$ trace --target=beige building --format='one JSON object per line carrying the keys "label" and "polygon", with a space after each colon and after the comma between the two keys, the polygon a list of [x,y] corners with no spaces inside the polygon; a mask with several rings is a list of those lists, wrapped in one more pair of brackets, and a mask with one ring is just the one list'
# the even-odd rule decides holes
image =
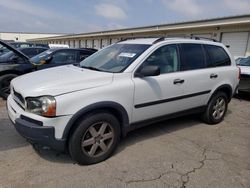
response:
{"label": "beige building", "polygon": [[173,36],[190,35],[202,37],[212,38],[222,42],[227,46],[235,57],[242,56],[250,55],[250,15],[239,15],[241,16],[236,16],[201,20],[184,22],[167,24],[149,26],[116,30],[105,31],[86,33],[70,35],[66,35],[54,37],[47,37],[32,39],[28,41],[43,43],[56,44],[67,44],[71,47],[75,48],[82,47],[94,48],[99,49],[123,39],[127,38],[131,38],[153,36]]}
{"label": "beige building", "polygon": [[0,38],[1,40],[12,41],[21,42],[25,42],[29,39],[39,38],[48,37],[53,37],[58,36],[63,34],[58,34],[42,33],[36,33],[20,32],[0,32]]}

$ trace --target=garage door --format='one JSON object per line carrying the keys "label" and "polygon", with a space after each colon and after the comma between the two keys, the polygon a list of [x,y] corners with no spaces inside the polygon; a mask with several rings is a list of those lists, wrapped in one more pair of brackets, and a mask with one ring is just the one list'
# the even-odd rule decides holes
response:
{"label": "garage door", "polygon": [[96,49],[100,49],[100,40],[96,39],[94,41],[94,48]]}
{"label": "garage door", "polygon": [[75,40],[75,48],[79,48],[80,47],[79,42],[79,40]]}
{"label": "garage door", "polygon": [[239,32],[237,33],[223,33],[222,36],[222,43],[227,46],[229,46],[229,50],[235,58],[241,56],[245,56],[245,54],[247,46],[248,37],[249,33],[247,32]]}
{"label": "garage door", "polygon": [[102,39],[102,48],[103,48],[109,45],[109,40],[107,39]]}
{"label": "garage door", "polygon": [[72,39],[70,42],[70,48],[74,48],[74,41]]}
{"label": "garage door", "polygon": [[79,47],[83,48],[86,47],[85,44],[85,40],[81,40],[81,46]]}
{"label": "garage door", "polygon": [[93,43],[92,45],[93,41],[91,40],[87,40],[87,46],[85,47],[89,48],[93,48]]}

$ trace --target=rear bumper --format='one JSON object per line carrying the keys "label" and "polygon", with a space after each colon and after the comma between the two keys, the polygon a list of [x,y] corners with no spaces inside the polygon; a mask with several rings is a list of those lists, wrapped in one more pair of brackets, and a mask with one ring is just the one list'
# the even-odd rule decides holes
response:
{"label": "rear bumper", "polygon": [[241,80],[240,78],[239,86],[238,90],[244,92],[249,92],[250,94],[250,75],[241,75]]}

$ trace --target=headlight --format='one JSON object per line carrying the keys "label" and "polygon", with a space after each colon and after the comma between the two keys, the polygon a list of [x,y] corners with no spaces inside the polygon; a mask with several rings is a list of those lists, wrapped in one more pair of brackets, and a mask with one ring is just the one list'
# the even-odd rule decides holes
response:
{"label": "headlight", "polygon": [[50,96],[41,96],[43,97],[31,98],[26,98],[26,110],[32,113],[47,117],[52,117],[56,116],[56,101],[54,97]]}

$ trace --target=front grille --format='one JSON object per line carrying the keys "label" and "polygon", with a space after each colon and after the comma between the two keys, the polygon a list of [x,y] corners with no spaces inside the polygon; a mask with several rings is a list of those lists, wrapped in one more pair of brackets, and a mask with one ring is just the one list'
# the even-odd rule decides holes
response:
{"label": "front grille", "polygon": [[24,106],[25,102],[25,101],[21,94],[15,91],[13,87],[13,91],[14,99],[17,103],[18,104],[23,108],[24,108],[25,104]]}

